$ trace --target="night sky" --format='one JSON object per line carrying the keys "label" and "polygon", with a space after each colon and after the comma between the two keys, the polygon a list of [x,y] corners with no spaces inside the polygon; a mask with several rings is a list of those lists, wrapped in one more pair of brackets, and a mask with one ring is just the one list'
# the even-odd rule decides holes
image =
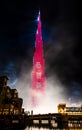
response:
{"label": "night sky", "polygon": [[[54,80],[56,76],[60,82],[64,87],[66,91],[64,93],[67,99],[73,100],[74,103],[81,102],[82,96],[82,57],[81,44],[79,41],[79,19],[78,4],[76,0],[40,0],[29,0],[31,1],[23,0],[22,2],[17,0],[8,1],[4,1],[0,2],[0,76],[5,75],[7,75],[10,81],[9,84],[13,89],[14,86],[15,88],[18,81],[19,83],[22,78],[24,82],[24,74],[25,74],[25,82],[29,80],[26,77],[29,73],[30,72],[28,71],[32,69],[33,61],[33,57],[35,41],[35,38],[37,26],[37,19],[39,8],[41,13],[42,28],[42,32],[44,44],[44,51],[46,70],[46,77],[48,78],[53,77],[53,81]],[[20,87],[23,89],[25,88]],[[55,84],[54,87],[55,89]]]}

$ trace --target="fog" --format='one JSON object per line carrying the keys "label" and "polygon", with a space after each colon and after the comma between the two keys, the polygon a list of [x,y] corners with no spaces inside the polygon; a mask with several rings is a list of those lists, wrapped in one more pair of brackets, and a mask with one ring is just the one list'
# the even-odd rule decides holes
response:
{"label": "fog", "polygon": [[[77,43],[78,39],[76,34],[77,34],[78,27],[77,23],[70,23],[60,22],[62,23],[57,23],[56,25],[52,27],[50,32],[50,36],[48,39],[48,41],[43,41],[44,43],[44,49],[45,65],[45,69],[46,67],[45,73],[47,81],[45,93],[33,91],[31,89],[32,85],[31,84],[31,76],[33,64],[33,46],[30,48],[24,50],[26,53],[25,57],[20,57],[16,60],[15,64],[17,67],[17,69],[12,71],[11,77],[14,72],[19,70],[18,76],[17,74],[16,76],[16,80],[12,81],[12,82],[10,85],[11,87],[14,82],[15,84],[15,86],[18,91],[19,95],[19,97],[23,98],[23,106],[25,109],[25,111],[29,111],[33,110],[34,113],[46,113],[57,112],[57,107],[59,103],[66,103],[66,105],[71,106],[77,106],[81,104],[82,95],[81,94],[81,85],[79,81],[82,78],[80,77],[78,81],[78,74],[80,73],[81,67],[79,67],[80,63],[80,59],[75,55],[75,51],[79,52],[78,51],[76,47],[77,47]],[[38,104],[34,107],[33,108],[31,98],[33,94],[36,98],[36,104]],[[76,32],[75,34],[73,33]]]}
{"label": "fog", "polygon": [[[34,93],[34,90],[32,94],[31,85],[31,71],[30,69],[28,73],[26,70],[26,74],[25,72],[24,74],[22,70],[20,81],[19,79],[19,82],[18,82],[16,87],[19,93],[19,97],[23,98],[23,106],[25,109],[25,111],[30,111],[30,113],[32,109],[34,111],[32,112],[36,114],[41,113],[52,113],[57,112],[57,107],[59,103],[66,103],[65,91],[66,91],[64,87],[62,85],[57,78],[56,76],[54,79],[52,75],[52,77],[48,77],[47,79],[46,88],[44,93],[35,91]],[[36,97],[36,101],[37,105],[33,106],[32,107],[32,103],[31,96],[35,96]]]}

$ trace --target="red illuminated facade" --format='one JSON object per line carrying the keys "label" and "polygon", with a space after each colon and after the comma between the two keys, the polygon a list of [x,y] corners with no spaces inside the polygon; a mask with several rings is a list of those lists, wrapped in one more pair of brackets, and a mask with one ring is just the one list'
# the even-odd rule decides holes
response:
{"label": "red illuminated facade", "polygon": [[32,94],[32,105],[36,105],[37,104],[38,106],[37,101],[38,99],[39,101],[39,93],[42,94],[44,94],[46,88],[46,84],[45,69],[45,61],[43,51],[43,44],[42,35],[41,26],[40,15],[40,11],[38,17],[38,22],[36,36],[35,50],[33,58],[33,64],[32,79],[32,89],[33,93]]}

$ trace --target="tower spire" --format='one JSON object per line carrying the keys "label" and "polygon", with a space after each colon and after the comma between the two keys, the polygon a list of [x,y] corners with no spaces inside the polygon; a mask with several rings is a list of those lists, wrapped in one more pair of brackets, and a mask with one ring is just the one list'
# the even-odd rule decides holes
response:
{"label": "tower spire", "polygon": [[36,43],[35,50],[33,58],[33,64],[32,79],[32,93],[33,91],[32,95],[31,99],[32,97],[32,105],[34,106],[38,103],[40,103],[40,99],[42,94],[44,94],[46,86],[45,82],[46,84],[45,69],[45,60],[43,56],[43,43],[42,36],[41,23],[40,16],[40,12],[39,10],[38,19],[37,27],[36,38]]}
{"label": "tower spire", "polygon": [[37,18],[38,23],[37,26],[36,39],[36,50],[38,48],[42,48],[43,47],[42,34],[41,25],[41,21],[40,10],[38,14],[38,20]]}

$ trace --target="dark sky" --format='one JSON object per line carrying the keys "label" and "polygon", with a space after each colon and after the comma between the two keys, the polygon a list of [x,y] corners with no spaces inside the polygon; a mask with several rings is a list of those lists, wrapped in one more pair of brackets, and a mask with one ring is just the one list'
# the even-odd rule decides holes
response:
{"label": "dark sky", "polygon": [[57,75],[57,76],[63,85],[64,84],[68,91],[67,90],[68,95],[72,95],[71,91],[72,92],[75,92],[74,96],[79,97],[80,100],[82,98],[81,94],[82,90],[82,56],[81,45],[79,41],[79,19],[78,14],[79,16],[78,7],[78,1],[76,0],[40,0],[29,0],[31,1],[23,0],[22,2],[17,0],[8,1],[4,1],[0,2],[0,75],[8,75],[12,83],[15,79],[19,79],[21,76],[21,71],[24,66],[24,72],[27,68],[28,71],[32,66],[32,61],[34,49],[35,39],[36,30],[37,26],[37,22],[38,10],[40,9],[41,13],[42,27],[42,31],[44,43],[44,51],[46,66],[46,76],[48,77],[52,75],[54,76]]}

